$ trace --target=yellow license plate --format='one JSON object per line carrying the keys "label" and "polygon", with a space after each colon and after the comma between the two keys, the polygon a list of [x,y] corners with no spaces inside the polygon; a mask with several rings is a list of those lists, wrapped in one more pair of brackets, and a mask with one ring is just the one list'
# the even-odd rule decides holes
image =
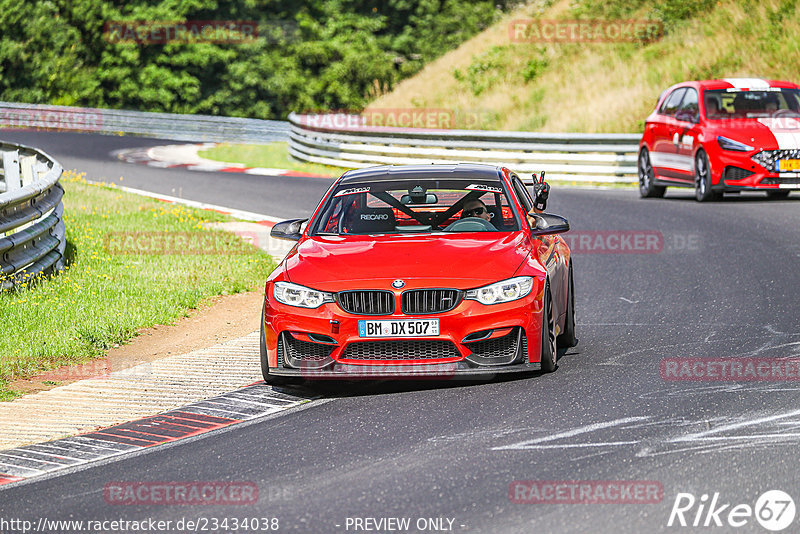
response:
{"label": "yellow license plate", "polygon": [[800,159],[790,159],[786,160],[779,160],[779,171],[800,171]]}

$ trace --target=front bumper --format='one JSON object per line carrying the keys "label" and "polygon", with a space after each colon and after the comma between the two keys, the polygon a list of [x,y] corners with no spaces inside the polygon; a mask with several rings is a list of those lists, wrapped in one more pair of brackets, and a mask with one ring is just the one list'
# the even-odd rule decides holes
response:
{"label": "front bumper", "polygon": [[712,189],[719,191],[735,191],[758,190],[762,191],[779,190],[800,190],[800,172],[779,172],[771,171],[754,161],[751,153],[737,153],[729,151],[719,151],[715,153],[709,149],[709,154],[712,170]]}
{"label": "front bumper", "polygon": [[[451,311],[427,315],[405,315],[400,310],[390,315],[358,315],[345,312],[337,303],[326,304],[312,310],[287,306],[277,302],[269,290],[265,301],[264,332],[269,373],[278,376],[297,376],[307,378],[361,378],[406,377],[446,378],[457,376],[486,376],[501,373],[530,371],[540,369],[541,312],[542,289],[535,285],[530,295],[516,301],[487,306],[471,300],[463,300]],[[359,337],[359,320],[403,320],[433,318],[439,319],[439,335],[422,337]]]}
{"label": "front bumper", "polygon": [[751,175],[742,179],[738,179],[727,178],[726,175],[732,174],[727,168],[722,180],[720,189],[727,191],[744,191],[748,190],[759,191],[790,190],[800,190],[800,173],[759,173]]}

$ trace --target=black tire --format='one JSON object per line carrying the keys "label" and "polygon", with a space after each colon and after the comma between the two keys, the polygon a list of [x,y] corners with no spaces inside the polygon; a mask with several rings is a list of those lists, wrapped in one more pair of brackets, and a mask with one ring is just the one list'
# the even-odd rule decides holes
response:
{"label": "black tire", "polygon": [[639,191],[642,198],[660,198],[664,196],[667,187],[654,185],[654,173],[649,156],[649,152],[647,148],[642,148],[638,158]]}
{"label": "black tire", "polygon": [[767,191],[767,199],[780,200],[788,198],[790,191],[784,190],[779,190],[775,191]]}
{"label": "black tire", "polygon": [[570,261],[568,276],[568,281],[567,304],[566,314],[563,331],[557,338],[557,345],[563,347],[573,347],[578,344],[578,340],[576,336],[576,318],[573,275],[572,262]]}
{"label": "black tire", "polygon": [[695,197],[698,202],[704,202],[712,200],[718,200],[722,196],[720,192],[713,192],[711,184],[710,167],[706,153],[700,149],[695,157]]}
{"label": "black tire", "polygon": [[548,373],[552,372],[556,369],[557,349],[557,343],[554,332],[555,327],[552,310],[552,300],[548,284],[545,288],[545,293],[543,305],[541,336],[541,370]]}
{"label": "black tire", "polygon": [[266,383],[272,385],[282,385],[291,383],[295,380],[290,377],[284,377],[272,375],[269,372],[269,367],[266,346],[264,326],[264,306],[262,308],[260,331],[260,352],[262,376],[265,382]]}

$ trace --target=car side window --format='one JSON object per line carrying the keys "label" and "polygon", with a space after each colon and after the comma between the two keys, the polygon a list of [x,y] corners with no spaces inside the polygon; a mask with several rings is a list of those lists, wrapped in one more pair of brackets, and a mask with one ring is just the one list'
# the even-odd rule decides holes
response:
{"label": "car side window", "polygon": [[522,182],[516,175],[511,175],[512,183],[514,187],[516,193],[527,214],[533,207],[533,200],[528,190]]}
{"label": "car side window", "polygon": [[698,122],[699,112],[698,96],[697,91],[693,88],[687,88],[679,108],[675,115],[677,120],[688,122]]}
{"label": "car side window", "polygon": [[675,90],[666,98],[659,111],[660,114],[670,116],[674,116],[679,108],[685,92],[687,88],[683,87]]}

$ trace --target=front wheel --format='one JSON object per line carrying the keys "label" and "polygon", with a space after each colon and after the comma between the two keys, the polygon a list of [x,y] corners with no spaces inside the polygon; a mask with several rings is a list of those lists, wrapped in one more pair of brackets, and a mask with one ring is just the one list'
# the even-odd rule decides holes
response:
{"label": "front wheel", "polygon": [[711,176],[710,165],[706,153],[702,150],[697,153],[695,160],[695,194],[697,202],[703,202],[711,200],[718,200],[722,197],[722,192],[713,192],[711,185]]}
{"label": "front wheel", "polygon": [[638,160],[639,191],[642,198],[658,198],[663,197],[666,189],[664,186],[657,186],[653,184],[654,180],[654,171],[650,160],[648,148],[642,148]]}
{"label": "front wheel", "polygon": [[540,362],[541,360],[541,370],[544,372],[553,372],[556,368],[556,361],[557,355],[554,317],[552,311],[552,301],[548,284],[545,288],[545,293],[543,305],[542,316]]}

